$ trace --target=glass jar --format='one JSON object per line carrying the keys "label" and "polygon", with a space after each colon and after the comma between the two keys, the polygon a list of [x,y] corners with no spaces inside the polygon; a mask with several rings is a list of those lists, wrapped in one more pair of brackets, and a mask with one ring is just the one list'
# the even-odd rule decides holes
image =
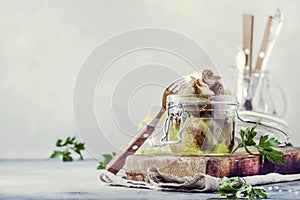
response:
{"label": "glass jar", "polygon": [[[236,95],[240,104],[239,110],[247,110],[264,113],[281,117],[285,115],[287,108],[287,102],[285,93],[281,86],[272,84],[269,79],[269,71],[255,70],[251,72],[251,76],[249,76],[249,69],[245,69],[243,73],[239,73],[235,72],[233,73],[236,77],[234,79],[234,86],[235,90],[233,94]],[[238,71],[234,68],[230,68],[236,71]]]}
{"label": "glass jar", "polygon": [[209,96],[201,95],[169,95],[167,98],[167,103],[166,107],[168,116],[167,116],[164,127],[164,136],[161,140],[161,144],[168,144],[173,154],[180,155],[218,154],[226,154],[231,152],[234,145],[235,123],[235,118],[238,105],[237,99],[235,96],[225,95]]}

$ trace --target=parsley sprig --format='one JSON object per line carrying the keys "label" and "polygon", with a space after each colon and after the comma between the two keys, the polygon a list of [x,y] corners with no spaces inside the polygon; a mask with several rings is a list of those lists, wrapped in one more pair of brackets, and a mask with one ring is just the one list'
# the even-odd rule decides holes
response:
{"label": "parsley sprig", "polygon": [[116,154],[117,153],[113,152],[110,154],[105,154],[101,155],[103,156],[103,161],[99,162],[99,167],[98,165],[97,169],[105,169],[107,164],[109,163]]}
{"label": "parsley sprig", "polygon": [[253,154],[249,149],[248,147],[253,146],[257,149],[261,157],[262,164],[266,160],[267,160],[273,163],[281,164],[285,164],[285,161],[283,156],[283,152],[274,149],[274,147],[277,147],[280,143],[279,141],[274,138],[269,138],[269,136],[268,135],[264,135],[260,137],[258,145],[254,140],[254,137],[258,134],[255,130],[259,123],[258,121],[255,126],[251,128],[246,128],[246,130],[240,130],[240,134],[242,142],[238,144],[234,150],[233,149],[232,154],[236,152],[236,150],[240,148],[244,148],[246,152],[252,155]]}
{"label": "parsley sprig", "polygon": [[221,196],[225,196],[228,199],[232,199],[245,198],[252,199],[267,198],[267,194],[265,189],[263,188],[255,188],[251,185],[242,180],[238,177],[233,177],[229,178],[225,177],[220,179],[218,188],[218,192]]}
{"label": "parsley sprig", "polygon": [[255,146],[258,150],[261,156],[262,162],[266,161],[264,160],[266,159],[271,162],[274,163],[283,164],[281,165],[285,164],[285,161],[283,156],[283,152],[276,150],[273,149],[273,147],[277,147],[280,143],[279,141],[274,138],[269,138],[268,135],[265,135],[260,137],[259,144]]}
{"label": "parsley sprig", "polygon": [[62,139],[58,139],[56,142],[56,147],[57,147],[61,150],[55,150],[50,157],[50,159],[61,157],[62,157],[62,160],[66,162],[71,161],[73,161],[72,152],[73,152],[79,155],[79,159],[83,161],[83,157],[81,151],[85,149],[84,143],[79,143],[81,142],[76,141],[76,137],[68,137],[64,142]]}

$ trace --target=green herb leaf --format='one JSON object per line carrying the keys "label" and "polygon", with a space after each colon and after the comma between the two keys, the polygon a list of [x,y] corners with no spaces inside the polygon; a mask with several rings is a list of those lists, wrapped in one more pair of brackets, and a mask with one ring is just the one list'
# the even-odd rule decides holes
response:
{"label": "green herb leaf", "polygon": [[50,157],[51,158],[55,158],[59,157],[63,155],[63,152],[59,151],[54,151]]}
{"label": "green herb leaf", "polygon": [[56,143],[56,146],[59,147],[63,146],[62,141],[61,139],[58,139]]}
{"label": "green herb leaf", "polygon": [[293,147],[293,144],[290,142],[286,142],[286,146]]}
{"label": "green herb leaf", "polygon": [[57,158],[62,156],[62,160],[67,162],[69,161],[73,161],[73,159],[71,151],[79,155],[80,158],[78,159],[83,160],[83,157],[81,151],[85,149],[84,143],[80,143],[76,141],[76,137],[67,137],[64,143],[62,139],[58,139],[56,142],[56,147],[58,147],[62,150],[55,150],[50,157],[51,158]]}
{"label": "green herb leaf", "polygon": [[259,123],[259,120],[254,127],[250,128],[246,128],[246,130],[241,130],[240,133],[241,138],[242,142],[239,144],[237,146],[232,152],[232,154],[236,152],[236,150],[240,148],[244,148],[247,153],[252,154],[253,154],[249,149],[248,147],[253,146],[257,149],[260,154],[262,163],[266,160],[270,161],[270,162],[279,164],[283,164],[285,163],[283,155],[283,152],[274,149],[274,147],[276,147],[281,144],[280,143],[279,141],[274,138],[270,138],[268,137],[270,136],[266,135],[261,136],[259,140],[259,144],[258,144],[254,141],[254,137],[258,134],[255,130]]}
{"label": "green herb leaf", "polygon": [[78,154],[80,156],[80,160],[84,160],[83,159],[81,152],[81,151],[85,149],[84,143],[80,143],[76,142],[74,143],[74,147],[72,148],[74,152]]}
{"label": "green herb leaf", "polygon": [[254,146],[256,144],[254,140],[254,138],[257,134],[257,132],[255,130],[259,122],[257,122],[255,126],[251,128],[246,128],[246,130],[240,130],[240,134],[242,142],[232,151],[232,155],[238,148],[240,148],[244,147],[247,153],[252,154],[248,148],[250,146]]}
{"label": "green herb leaf", "polygon": [[229,178],[225,177],[221,179],[220,179],[217,193],[221,195],[219,196],[224,196],[228,199],[232,199],[245,198],[252,199],[267,198],[267,196],[266,192],[264,188],[255,188],[251,185],[243,181],[238,177],[233,177]]}
{"label": "green herb leaf", "polygon": [[269,138],[268,135],[263,135],[265,136],[261,136],[260,139],[259,144],[255,146],[258,150],[261,156],[262,162],[266,161],[264,160],[266,159],[272,163],[283,164],[285,163],[283,155],[283,152],[273,149],[273,147],[277,147],[280,143],[279,141],[274,138]]}
{"label": "green herb leaf", "polygon": [[74,143],[75,139],[75,137],[72,138],[68,137],[64,143],[63,146],[70,145],[68,144],[72,145]]}
{"label": "green herb leaf", "polygon": [[73,159],[71,155],[71,154],[72,153],[67,150],[66,149],[63,153],[63,161],[66,162],[73,161]]}
{"label": "green herb leaf", "polygon": [[116,154],[117,153],[113,152],[110,154],[104,154],[102,155],[104,159],[102,160],[104,161],[99,162],[99,167],[98,165],[97,169],[105,169],[107,164],[109,163]]}

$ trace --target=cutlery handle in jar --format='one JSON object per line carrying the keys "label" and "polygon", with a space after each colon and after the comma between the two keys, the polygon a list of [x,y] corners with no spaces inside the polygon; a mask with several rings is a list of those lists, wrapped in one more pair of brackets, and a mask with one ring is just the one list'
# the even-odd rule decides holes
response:
{"label": "cutlery handle in jar", "polygon": [[251,76],[252,66],[252,55],[253,37],[253,29],[254,17],[253,15],[245,14],[243,16],[243,46],[246,57],[246,66],[249,67],[249,72],[248,70],[249,76]]}
{"label": "cutlery handle in jar", "polygon": [[163,114],[164,114],[165,110],[166,109],[162,108],[161,109],[158,113],[152,120],[152,121],[141,130],[138,133],[124,149],[109,162],[106,168],[106,170],[116,175],[119,171],[124,165],[127,157],[134,154],[146,140],[154,131],[159,121]]}

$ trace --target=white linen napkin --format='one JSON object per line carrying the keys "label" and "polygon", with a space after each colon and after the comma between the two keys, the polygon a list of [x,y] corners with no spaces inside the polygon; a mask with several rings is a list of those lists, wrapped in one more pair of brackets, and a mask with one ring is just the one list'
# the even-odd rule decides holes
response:
{"label": "white linen napkin", "polygon": [[[123,178],[119,176],[110,175],[107,173],[102,173],[100,176],[100,180],[110,185],[114,186],[118,186],[149,189],[160,190],[186,191],[193,192],[212,192],[217,190],[219,183],[220,178],[217,178],[206,174],[198,173],[193,176],[179,177],[173,175],[161,173],[156,166],[150,166],[147,171],[147,182],[139,181],[134,181]],[[255,175],[251,176],[241,177],[244,181],[252,185],[260,185],[267,184],[300,180],[300,174],[294,174],[284,175],[276,173],[271,173],[264,175]]]}

